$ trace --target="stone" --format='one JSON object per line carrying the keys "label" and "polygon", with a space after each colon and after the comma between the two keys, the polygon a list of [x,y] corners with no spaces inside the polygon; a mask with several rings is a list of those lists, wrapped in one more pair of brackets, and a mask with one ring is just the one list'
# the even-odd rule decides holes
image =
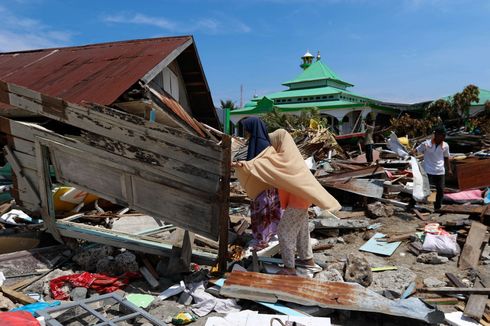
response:
{"label": "stone", "polygon": [[423,263],[426,264],[443,264],[449,261],[450,260],[446,257],[438,256],[439,255],[435,252],[429,252],[431,253],[426,253],[420,254],[417,258],[417,262]]}
{"label": "stone", "polygon": [[326,270],[336,269],[336,270],[340,271],[344,271],[346,264],[345,262],[341,261],[336,261],[331,263],[326,266]]}
{"label": "stone", "polygon": [[369,288],[371,290],[382,293],[386,290],[394,294],[395,297],[400,297],[401,295],[410,284],[416,280],[417,276],[413,271],[406,267],[398,267],[398,269],[389,271],[377,272],[373,273],[373,281]]}
{"label": "stone", "polygon": [[337,239],[337,243],[341,244],[345,244],[346,243],[343,237],[338,237]]}
{"label": "stone", "polygon": [[371,204],[368,204],[367,209],[367,216],[374,219],[382,217],[389,217],[393,215],[394,211],[393,207],[385,205],[379,201]]}
{"label": "stone", "polygon": [[101,259],[97,261],[96,266],[96,272],[99,273],[109,275],[115,275],[117,274],[115,260],[113,256],[109,256]]}
{"label": "stone", "polygon": [[430,288],[444,287],[448,284],[446,282],[438,280],[437,278],[433,277],[427,277],[429,278],[425,278],[423,281],[425,287]]}
{"label": "stone", "polygon": [[106,257],[111,256],[115,253],[115,248],[110,246],[104,245],[102,246],[98,246],[84,250],[84,251],[80,252],[73,256],[72,260],[80,266],[82,270],[91,272],[96,270],[96,265],[98,261]]}
{"label": "stone", "polygon": [[350,234],[343,235],[343,240],[344,238],[345,243],[350,244],[355,243],[357,239],[358,238],[356,234],[352,233],[348,233]]}
{"label": "stone", "polygon": [[2,292],[0,292],[0,311],[7,311],[11,309],[16,308],[16,305],[8,298],[4,296]]}
{"label": "stone", "polygon": [[314,276],[314,279],[324,282],[342,282],[344,281],[341,273],[336,269],[332,269],[328,270],[325,270],[318,273]]}
{"label": "stone", "polygon": [[355,282],[360,284],[366,287],[372,283],[373,277],[372,273],[371,268],[367,260],[363,255],[351,253],[347,258],[346,268],[344,277],[345,281],[350,282]]}
{"label": "stone", "polygon": [[97,273],[107,274],[108,275],[117,276],[127,272],[136,272],[139,270],[139,266],[136,260],[136,256],[132,253],[128,251],[119,254],[115,257],[110,256],[102,258],[98,261],[96,265],[96,269]]}
{"label": "stone", "polygon": [[72,289],[70,293],[70,298],[71,296],[72,301],[80,301],[86,299],[87,295],[87,288],[81,287],[76,287]]}
{"label": "stone", "polygon": [[115,262],[121,274],[127,272],[136,272],[139,270],[139,266],[136,260],[136,256],[132,253],[128,251],[125,251],[115,257]]}

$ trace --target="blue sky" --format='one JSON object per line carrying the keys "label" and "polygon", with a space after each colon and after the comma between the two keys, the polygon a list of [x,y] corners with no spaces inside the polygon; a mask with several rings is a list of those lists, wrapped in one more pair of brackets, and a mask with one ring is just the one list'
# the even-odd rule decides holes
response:
{"label": "blue sky", "polygon": [[20,0],[0,0],[0,17],[2,24],[0,31],[0,51],[9,51],[162,36],[190,34],[194,35],[215,103],[222,99],[231,99],[239,103],[241,84],[244,88],[244,103],[255,94],[262,95],[283,89],[281,83],[294,77],[299,73],[300,56],[308,49],[314,54],[320,49],[323,61],[345,80],[355,85],[352,90],[358,94],[388,101],[415,102],[452,94],[471,82],[482,88],[490,89],[490,1],[486,0],[233,0],[116,1]]}

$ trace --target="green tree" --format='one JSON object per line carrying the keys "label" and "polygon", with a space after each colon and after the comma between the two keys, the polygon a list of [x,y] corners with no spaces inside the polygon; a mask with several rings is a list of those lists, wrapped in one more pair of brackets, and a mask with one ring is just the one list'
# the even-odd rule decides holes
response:
{"label": "green tree", "polygon": [[311,118],[315,120],[324,127],[327,125],[326,120],[320,116],[319,111],[315,109],[301,111],[299,115],[289,114],[280,112],[277,108],[273,108],[272,112],[265,114],[262,118],[268,127],[268,130],[271,132],[281,128],[285,129],[291,132],[297,130],[304,130],[309,128]]}
{"label": "green tree", "polygon": [[440,99],[430,104],[426,111],[428,117],[438,117],[447,123],[451,124],[451,122],[460,124],[464,118],[466,121],[469,117],[469,110],[472,102],[479,102],[479,89],[477,86],[470,84],[464,88],[462,92],[459,92],[450,97],[449,100]]}
{"label": "green tree", "polygon": [[231,101],[233,100],[227,99],[229,100],[220,100],[220,103],[221,109],[228,109],[233,110],[237,108],[235,102]]}

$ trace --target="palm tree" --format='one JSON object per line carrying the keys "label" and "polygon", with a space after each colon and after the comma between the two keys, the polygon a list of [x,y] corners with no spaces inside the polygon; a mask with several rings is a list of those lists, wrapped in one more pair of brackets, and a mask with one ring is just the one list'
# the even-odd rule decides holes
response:
{"label": "palm tree", "polygon": [[236,103],[229,99],[227,100],[220,100],[221,109],[228,109],[233,110],[237,108],[235,104]]}

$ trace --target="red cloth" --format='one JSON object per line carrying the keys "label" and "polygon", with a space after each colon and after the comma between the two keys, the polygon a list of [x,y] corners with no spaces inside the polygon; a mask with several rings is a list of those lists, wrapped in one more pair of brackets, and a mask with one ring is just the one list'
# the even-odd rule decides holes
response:
{"label": "red cloth", "polygon": [[59,277],[50,281],[50,288],[53,298],[57,300],[66,300],[70,297],[69,293],[65,293],[62,288],[67,282],[73,287],[83,287],[94,290],[101,294],[113,292],[125,286],[133,279],[141,277],[139,273],[129,272],[125,273],[118,277],[112,277],[105,275],[86,272]]}
{"label": "red cloth", "polygon": [[30,313],[25,311],[17,311],[15,312],[0,312],[0,325],[5,326],[36,326],[40,325],[39,321]]}

